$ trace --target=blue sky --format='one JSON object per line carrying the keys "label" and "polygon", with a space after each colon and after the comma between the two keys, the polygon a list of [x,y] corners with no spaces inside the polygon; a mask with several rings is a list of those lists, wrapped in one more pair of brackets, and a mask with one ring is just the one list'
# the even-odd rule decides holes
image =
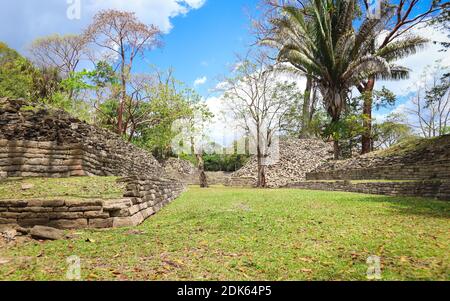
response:
{"label": "blue sky", "polygon": [[[253,42],[250,30],[250,15],[257,15],[257,5],[261,0],[98,0],[3,0],[0,12],[0,39],[23,53],[28,45],[37,37],[53,34],[79,33],[91,22],[92,16],[101,9],[112,8],[136,12],[139,19],[148,24],[154,23],[164,31],[164,47],[147,53],[145,61],[138,62],[134,72],[149,72],[151,63],[161,69],[174,68],[176,77],[192,87],[197,79],[202,84],[194,86],[205,98],[210,95],[209,90],[217,84],[219,76],[226,75],[235,58],[235,53],[242,53]],[[413,70],[411,80],[391,83],[379,83],[378,88],[385,84],[400,96],[406,96],[410,84],[416,82],[424,67],[438,59],[448,60],[448,56],[439,51],[437,46],[430,45],[427,50],[402,62]],[[69,20],[66,13],[70,2],[80,1],[81,15],[79,20]],[[440,39],[446,35],[429,28],[423,28],[419,34]],[[419,5],[426,6],[432,0],[421,0]]]}
{"label": "blue sky", "polygon": [[[216,94],[211,94],[210,89],[219,84],[219,77],[227,74],[235,60],[235,54],[242,54],[253,41],[250,31],[250,15],[258,14],[257,5],[261,0],[84,0],[3,0],[0,12],[0,39],[26,55],[26,48],[35,38],[53,34],[81,33],[91,21],[93,16],[100,10],[110,8],[135,12],[138,18],[145,23],[158,25],[164,33],[164,47],[147,53],[145,61],[138,61],[134,69],[136,73],[150,72],[149,65],[154,65],[163,70],[173,67],[177,79],[196,89],[206,100],[214,112],[219,112],[221,108],[221,96]],[[422,74],[426,68],[441,59],[440,66],[450,66],[450,54],[441,51],[439,46],[430,44],[425,50],[397,63],[412,69],[410,80],[394,82],[378,82],[376,88],[380,89],[384,85],[398,95],[398,101],[395,107],[382,109],[374,114],[378,119],[382,119],[392,111],[402,112],[408,105],[411,96],[416,90]],[[445,34],[429,26],[416,29],[412,32],[434,40],[448,40]],[[69,19],[67,13],[69,3],[80,3],[80,19]],[[223,129],[223,125],[219,122],[215,125],[215,129]],[[421,0],[420,5],[426,5],[432,0]],[[198,85],[193,85],[197,81]]]}
{"label": "blue sky", "polygon": [[139,19],[148,24],[155,24],[161,28],[165,34],[163,38],[164,46],[146,54],[146,60],[138,62],[135,67],[135,72],[150,72],[149,64],[153,64],[162,69],[174,68],[176,78],[188,85],[193,86],[196,79],[206,79],[204,84],[195,86],[200,93],[206,98],[209,94],[208,90],[217,82],[217,77],[226,73],[230,64],[235,60],[235,53],[243,52],[251,42],[249,13],[253,15],[256,11],[256,7],[259,0],[105,0],[69,0],[81,2],[81,14],[80,19],[71,20],[67,18],[66,13],[69,6],[66,0],[3,0],[0,12],[0,40],[7,42],[10,46],[26,54],[26,48],[35,38],[56,33],[60,34],[79,33],[90,23],[93,15],[101,9],[112,8],[136,12]]}
{"label": "blue sky", "polygon": [[[248,14],[249,9],[254,12],[258,0],[208,0],[201,9],[190,12],[188,15],[175,18],[172,23],[174,27],[170,33],[164,37],[164,47],[147,54],[146,58],[149,63],[155,64],[164,70],[173,66],[177,78],[189,85],[193,85],[196,79],[206,78],[205,84],[194,86],[206,98],[209,94],[208,90],[212,88],[217,84],[218,76],[225,74],[235,60],[235,54],[243,52],[253,41],[250,32],[250,18]],[[136,71],[148,71],[147,64],[142,64]]]}

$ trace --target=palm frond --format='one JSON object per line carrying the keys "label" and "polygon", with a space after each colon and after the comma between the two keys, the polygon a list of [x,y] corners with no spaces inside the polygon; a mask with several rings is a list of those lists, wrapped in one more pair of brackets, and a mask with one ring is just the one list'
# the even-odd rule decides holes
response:
{"label": "palm frond", "polygon": [[425,38],[417,36],[412,36],[404,39],[392,42],[378,51],[377,54],[385,59],[390,62],[398,60],[414,54],[420,50],[424,49],[429,42],[429,40]]}

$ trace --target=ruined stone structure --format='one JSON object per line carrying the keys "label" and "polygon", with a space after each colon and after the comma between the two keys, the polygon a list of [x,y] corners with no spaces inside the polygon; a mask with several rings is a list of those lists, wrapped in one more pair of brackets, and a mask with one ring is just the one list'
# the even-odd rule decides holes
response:
{"label": "ruined stone structure", "polygon": [[170,158],[163,163],[163,167],[168,175],[172,178],[177,179],[182,182],[188,184],[193,184],[199,182],[199,174],[197,169],[191,162],[181,159],[174,158]]}
{"label": "ruined stone structure", "polygon": [[114,176],[125,177],[127,189],[124,193],[124,199],[117,200],[0,200],[0,224],[17,224],[24,227],[39,225],[65,229],[74,228],[101,228],[137,225],[159,210],[166,204],[180,195],[185,186],[180,181],[169,179],[162,167],[151,154],[124,141],[114,133],[90,125],[72,117],[64,111],[49,109],[40,104],[19,100],[0,99],[0,177],[59,177],[82,176]]}
{"label": "ruined stone structure", "polygon": [[363,182],[337,181],[334,182],[320,181],[300,182],[286,186],[288,188],[292,188],[312,190],[333,191],[351,192],[369,194],[374,194],[392,196],[403,196],[436,198],[442,200],[450,200],[450,180],[425,180],[424,181],[384,182]]}
{"label": "ruined stone structure", "polygon": [[306,175],[307,180],[289,185],[286,187],[318,190],[341,191],[357,192],[374,194],[430,197],[444,200],[450,200],[450,135],[432,139],[419,139],[413,142],[397,145],[390,149],[342,161],[331,161],[327,162],[312,172]]}
{"label": "ruined stone structure", "polygon": [[72,117],[63,111],[51,110],[38,106],[31,106],[27,101],[2,99],[0,103],[0,174],[9,177],[57,177],[80,176],[120,176],[141,175],[164,176],[164,170],[151,154],[124,141],[114,133],[90,125]]}
{"label": "ruined stone structure", "polygon": [[430,140],[417,140],[416,145],[408,145],[408,148],[403,148],[401,145],[387,151],[376,152],[342,161],[330,161],[322,165],[317,169],[307,175],[307,180],[400,180],[418,180],[441,179],[450,179],[450,135],[440,137]]}
{"label": "ruined stone structure", "polygon": [[[266,168],[266,175],[268,187],[280,187],[306,179],[306,174],[332,158],[332,145],[317,139],[281,139],[279,146],[279,159],[277,163]],[[232,174],[226,184],[229,186],[244,187],[251,187],[256,185],[257,179],[257,158],[252,158],[243,168]]]}
{"label": "ruined stone structure", "polygon": [[181,194],[184,190],[185,186],[179,182],[167,179],[135,177],[121,179],[126,185],[123,198],[110,200],[66,200],[62,199],[56,200],[0,200],[0,224],[6,224],[17,225],[27,228],[38,225],[43,226],[48,226],[61,229],[104,228],[134,226],[138,225],[146,219],[157,212]]}
{"label": "ruined stone structure", "polygon": [[[200,185],[199,174],[197,169],[191,162],[181,159],[173,158],[169,158],[163,165],[166,172],[170,177],[178,180],[186,184],[191,185]],[[209,185],[223,185],[228,182],[231,173],[218,171],[220,172],[206,172],[207,179]]]}

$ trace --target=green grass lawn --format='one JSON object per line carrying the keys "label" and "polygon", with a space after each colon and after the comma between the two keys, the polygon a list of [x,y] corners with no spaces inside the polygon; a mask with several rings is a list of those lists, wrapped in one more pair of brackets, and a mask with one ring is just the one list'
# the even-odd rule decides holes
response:
{"label": "green grass lawn", "polygon": [[[9,178],[0,181],[0,199],[55,199],[62,198],[66,200],[71,199],[111,199],[123,197],[124,191],[123,184],[116,183],[117,177],[73,177],[69,178]],[[32,188],[25,190],[21,189],[23,184],[31,184]]]}
{"label": "green grass lawn", "polygon": [[81,258],[82,280],[338,280],[366,280],[367,258],[372,255],[381,257],[383,280],[449,280],[450,203],[423,199],[361,195],[346,193],[293,190],[259,190],[216,187],[207,190],[191,187],[189,191],[139,227],[96,231],[74,231],[72,240],[40,243],[32,241],[22,245],[9,244],[0,249],[0,279],[53,280],[65,280],[67,266],[66,258],[75,254]]}

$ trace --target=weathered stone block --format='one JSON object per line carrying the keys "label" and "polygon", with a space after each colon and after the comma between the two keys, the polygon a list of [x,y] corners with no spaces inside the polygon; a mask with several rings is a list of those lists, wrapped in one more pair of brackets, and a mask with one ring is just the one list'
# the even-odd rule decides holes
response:
{"label": "weathered stone block", "polygon": [[113,218],[103,218],[97,219],[93,218],[95,219],[89,219],[89,228],[101,229],[104,228],[109,228],[113,227]]}
{"label": "weathered stone block", "polygon": [[87,211],[89,212],[84,212],[83,217],[91,219],[106,219],[110,217],[111,216],[107,213],[100,211]]}
{"label": "weathered stone block", "polygon": [[15,207],[13,208],[22,207],[26,207],[28,203],[27,201],[15,200],[0,200],[0,207]]}
{"label": "weathered stone block", "polygon": [[12,219],[0,218],[0,224],[16,224],[17,222],[17,220],[16,219]]}
{"label": "weathered stone block", "polygon": [[71,212],[78,212],[95,211],[100,211],[102,210],[102,206],[85,206],[83,207],[70,207],[68,211]]}
{"label": "weathered stone block", "polygon": [[79,219],[84,217],[84,214],[81,212],[51,212],[53,213],[49,213],[49,217],[51,220],[60,219],[65,219],[70,220],[75,219]]}
{"label": "weathered stone block", "polygon": [[60,230],[53,228],[42,226],[36,226],[31,229],[30,233],[33,238],[48,240],[56,240],[63,239],[64,237],[64,232]]}
{"label": "weathered stone block", "polygon": [[0,216],[1,218],[10,219],[16,219],[21,215],[20,213],[10,212],[0,212]]}
{"label": "weathered stone block", "polygon": [[81,229],[86,228],[88,227],[88,223],[87,219],[82,219],[68,220],[60,219],[58,220],[53,220],[48,223],[49,226],[54,227],[60,229]]}
{"label": "weathered stone block", "polygon": [[53,212],[70,212],[70,208],[65,206],[61,207],[55,207],[53,208]]}
{"label": "weathered stone block", "polygon": [[[42,206],[45,207],[50,207],[54,208],[57,207],[61,207],[65,205],[65,201],[63,200],[47,200],[45,201],[44,201]],[[30,206],[30,203],[29,204]]]}
{"label": "weathered stone block", "polygon": [[45,213],[52,212],[53,210],[52,208],[48,207],[26,207],[25,209],[24,207],[24,212],[41,213]]}
{"label": "weathered stone block", "polygon": [[95,206],[102,206],[103,202],[100,200],[72,200],[70,201],[66,201],[65,204],[68,207],[78,207]]}
{"label": "weathered stone block", "polygon": [[27,218],[23,219],[19,219],[18,221],[18,224],[22,227],[28,228],[29,227],[33,227],[37,225],[42,225],[44,226],[49,224],[49,219],[47,218]]}

